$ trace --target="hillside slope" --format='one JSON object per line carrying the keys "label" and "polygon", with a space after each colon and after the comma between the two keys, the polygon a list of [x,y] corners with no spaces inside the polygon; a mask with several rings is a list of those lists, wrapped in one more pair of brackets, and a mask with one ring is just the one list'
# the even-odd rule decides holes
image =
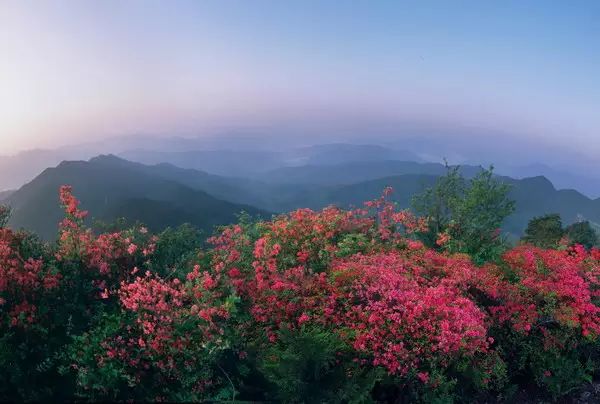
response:
{"label": "hillside slope", "polygon": [[[393,198],[403,207],[409,207],[412,197],[433,185],[439,176],[445,174],[446,169],[442,164],[389,161],[358,162],[327,166],[304,166],[279,169],[261,175],[261,180],[235,179],[224,177],[210,176],[212,183],[200,180],[208,175],[191,169],[183,171],[176,167],[155,166],[150,168],[170,175],[170,179],[183,182],[188,186],[197,187],[211,193],[220,192],[218,197],[243,203],[249,203],[272,211],[283,212],[303,207],[318,209],[331,204],[343,207],[358,206],[364,201],[378,197],[385,186],[392,186],[395,192]],[[501,180],[512,186],[510,197],[516,201],[517,211],[505,222],[505,230],[517,236],[522,234],[529,220],[533,217],[549,213],[559,213],[567,225],[582,218],[600,223],[600,200],[591,199],[574,190],[557,190],[549,180],[542,176],[521,179],[499,176]],[[474,176],[481,168],[473,166],[465,166],[460,169],[467,178]]]}
{"label": "hillside slope", "polygon": [[195,189],[151,173],[135,169],[119,159],[104,156],[88,161],[77,161],[63,162],[56,167],[48,169],[10,196],[6,201],[13,209],[10,226],[34,231],[47,240],[56,236],[58,222],[62,216],[58,198],[58,188],[65,183],[73,186],[74,192],[81,201],[84,209],[89,210],[92,218],[108,222],[112,221],[119,217],[125,217],[131,221],[138,220],[145,223],[154,230],[189,222],[205,230],[210,230],[213,226],[233,222],[241,211],[254,215],[269,216],[267,212],[248,205],[237,204],[218,199],[199,189]]}
{"label": "hillside slope", "polygon": [[[327,165],[306,165],[302,166],[277,168],[260,174],[256,178],[269,183],[285,183],[308,184],[330,185],[351,184],[386,177],[409,174],[438,175],[443,175],[448,171],[443,163],[421,163],[413,161],[385,160],[377,160],[375,161],[358,161]],[[482,167],[474,166],[461,166],[461,172],[467,177],[472,177],[480,171]]]}
{"label": "hillside slope", "polygon": [[[566,225],[585,218],[593,222],[600,222],[600,199],[591,199],[574,190],[556,190],[550,181],[544,177],[540,176],[518,180],[507,177],[499,177],[502,181],[511,185],[510,198],[516,201],[516,211],[505,221],[504,230],[516,236],[521,235],[525,229],[529,220],[534,217],[549,213],[559,213]],[[438,177],[433,175],[408,174],[383,178],[332,188],[326,193],[320,192],[323,196],[320,205],[334,204],[344,207],[358,204],[362,201],[376,198],[384,187],[391,186],[394,190],[392,197],[401,207],[409,207],[412,196],[433,185]],[[307,200],[315,200],[314,195],[310,199],[307,195]]]}
{"label": "hillside slope", "polygon": [[[52,238],[56,232],[55,223],[62,217],[58,205],[57,188],[63,184],[71,184],[82,202],[95,218],[110,221],[122,216],[132,220],[140,220],[155,229],[188,221],[206,230],[216,224],[227,223],[235,219],[235,214],[243,210],[253,214],[271,212],[284,212],[303,207],[318,209],[331,204],[342,207],[359,206],[364,201],[378,197],[385,186],[394,187],[393,199],[402,207],[409,207],[412,197],[434,184],[437,178],[446,172],[442,164],[387,161],[358,162],[326,166],[303,166],[280,169],[262,174],[259,179],[220,176],[193,169],[185,169],[169,164],[146,165],[132,162],[113,156],[101,156],[86,162],[63,162],[56,168],[47,170],[34,180],[6,199],[14,209],[11,225],[37,231],[45,238]],[[516,201],[516,212],[507,219],[503,229],[516,237],[520,236],[532,217],[550,213],[560,213],[566,225],[583,218],[600,224],[600,200],[593,200],[574,190],[558,190],[543,176],[522,179],[498,177],[512,186],[510,197]],[[481,168],[467,165],[461,169],[466,177],[473,177]]]}

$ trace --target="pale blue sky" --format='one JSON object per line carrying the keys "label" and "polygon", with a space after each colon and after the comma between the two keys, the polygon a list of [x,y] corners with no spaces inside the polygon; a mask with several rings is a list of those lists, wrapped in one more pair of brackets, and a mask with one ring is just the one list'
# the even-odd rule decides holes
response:
{"label": "pale blue sky", "polygon": [[6,152],[32,147],[59,145],[84,139],[143,132],[152,133],[202,134],[228,127],[294,127],[322,133],[335,130],[368,132],[370,125],[430,125],[450,128],[449,133],[466,126],[482,137],[502,132],[559,145],[564,144],[588,154],[600,152],[600,1],[496,1],[355,1],[351,2],[315,1],[38,1],[4,0],[0,4],[0,139]]}

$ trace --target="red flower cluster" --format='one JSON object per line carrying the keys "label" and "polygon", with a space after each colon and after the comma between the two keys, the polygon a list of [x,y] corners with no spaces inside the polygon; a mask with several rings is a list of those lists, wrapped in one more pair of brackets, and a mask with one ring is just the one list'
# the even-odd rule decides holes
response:
{"label": "red flower cluster", "polygon": [[[398,386],[437,387],[449,369],[477,368],[482,385],[489,382],[494,367],[505,351],[514,340],[551,351],[553,356],[580,343],[595,340],[600,334],[600,251],[579,247],[545,250],[525,245],[510,249],[498,263],[475,266],[468,255],[435,252],[416,240],[415,234],[425,230],[425,220],[396,209],[385,197],[367,203],[365,208],[347,211],[332,207],[317,212],[304,208],[266,222],[228,226],[208,241],[214,247],[177,263],[178,268],[158,268],[158,239],[143,228],[97,235],[83,225],[85,215],[68,187],[61,187],[60,196],[66,212],[56,247],[48,249],[43,257],[32,256],[21,235],[0,227],[0,328],[27,332],[42,322],[55,295],[70,303],[69,312],[56,316],[68,323],[75,317],[80,322],[68,365],[82,389],[100,389],[102,398],[110,396],[101,384],[108,380],[115,391],[134,389],[153,391],[157,383],[168,398],[200,400],[207,390],[219,391],[225,384],[234,391],[234,382],[220,365],[257,360],[243,372],[264,370],[290,356],[273,359],[293,335],[318,336],[326,347],[334,346],[334,363],[350,379],[363,371],[384,374]],[[539,369],[545,384],[559,376],[552,365],[540,360]],[[447,234],[439,234],[438,246],[449,242]],[[170,386],[180,383],[180,390],[168,396]],[[260,355],[267,356],[268,366],[260,366]],[[181,390],[192,395],[179,397]]]}
{"label": "red flower cluster", "polygon": [[600,308],[594,302],[600,286],[600,263],[597,250],[588,253],[580,245],[566,250],[545,250],[530,246],[521,246],[505,253],[504,260],[509,271],[509,278],[517,278],[512,282],[504,282],[498,293],[504,304],[490,308],[501,322],[509,321],[516,330],[528,332],[535,327],[546,329],[556,324],[566,327],[580,330],[583,335],[597,337],[600,333]]}
{"label": "red flower cluster", "polygon": [[[185,370],[203,367],[202,358],[198,353],[218,350],[221,345],[225,345],[223,339],[224,327],[230,315],[230,306],[221,299],[221,295],[208,280],[210,276],[205,272],[203,277],[190,274],[186,283],[178,280],[166,281],[146,271],[144,277],[138,277],[131,283],[122,282],[119,292],[119,298],[122,306],[131,321],[121,324],[121,332],[101,342],[104,351],[95,357],[101,367],[116,362],[129,369],[130,375],[139,382],[144,375],[157,368],[163,375],[162,383],[170,383],[183,377]],[[194,383],[195,388],[201,388],[212,381],[205,379],[200,373]]]}
{"label": "red flower cluster", "polygon": [[[215,246],[214,267],[227,268],[230,279],[240,295],[251,303],[250,311],[271,342],[276,341],[277,330],[295,328],[311,324],[331,328],[355,348],[357,356],[366,356],[374,366],[384,366],[390,373],[402,375],[420,368],[427,369],[430,361],[446,364],[456,357],[471,356],[488,348],[486,315],[465,291],[473,285],[478,270],[467,257],[448,257],[423,248],[422,243],[406,239],[404,234],[424,230],[424,223],[405,211],[396,212],[393,205],[382,198],[367,204],[369,208],[376,209],[374,219],[368,210],[343,211],[333,207],[319,212],[303,209],[279,217],[271,222],[261,224],[263,236],[251,244],[240,227],[225,229],[221,236],[211,239]],[[337,258],[345,237],[352,234],[359,235],[354,247],[363,253],[344,258]],[[245,263],[251,260],[251,270]]]}
{"label": "red flower cluster", "polygon": [[[335,324],[350,329],[355,349],[373,357],[372,365],[383,366],[391,373],[405,374],[420,368],[423,364],[435,360],[444,367],[454,357],[485,352],[488,346],[484,312],[457,287],[461,280],[453,279],[454,271],[435,270],[435,266],[420,266],[419,259],[429,264],[432,257],[418,257],[394,252],[367,256],[357,256],[335,263],[331,269],[337,276],[338,297],[330,310],[335,313]],[[459,261],[459,265],[471,266],[469,262]],[[442,258],[447,264],[450,259]]]}
{"label": "red flower cluster", "polygon": [[83,219],[87,216],[88,212],[79,209],[79,201],[73,196],[72,191],[72,187],[67,185],[62,185],[59,191],[59,196],[61,203],[65,209],[67,217],[71,217],[77,219]]}
{"label": "red flower cluster", "polygon": [[147,229],[142,227],[124,231],[94,235],[92,231],[84,226],[83,219],[87,216],[87,212],[79,210],[79,201],[72,195],[70,186],[63,186],[60,190],[60,198],[65,210],[66,217],[62,222],[60,228],[59,248],[55,256],[58,261],[80,261],[84,264],[86,271],[95,271],[99,276],[91,274],[102,298],[106,298],[112,293],[116,293],[121,281],[133,279],[135,273],[136,264],[148,261],[155,249],[158,238],[148,234]]}
{"label": "red flower cluster", "polygon": [[[302,209],[261,224],[261,237],[252,243],[243,229],[238,226],[226,229],[221,236],[212,239],[217,253],[213,255],[215,267],[226,271],[238,294],[250,302],[250,311],[271,342],[276,341],[277,330],[298,328],[311,324],[330,328],[352,344],[360,362],[385,367],[392,374],[404,375],[421,371],[419,380],[428,380],[427,371],[435,365],[445,367],[457,359],[488,353],[494,340],[489,333],[490,327],[510,322],[516,331],[526,333],[536,326],[543,328],[554,323],[580,330],[584,336],[596,337],[600,326],[599,308],[592,301],[600,292],[598,285],[598,251],[587,252],[579,247],[566,251],[542,250],[526,246],[518,247],[505,254],[503,264],[476,267],[467,255],[447,255],[424,248],[422,243],[407,238],[411,233],[425,230],[424,222],[405,211],[396,212],[392,204],[382,198],[367,204],[367,208],[350,211],[328,208],[320,212]],[[348,237],[354,241],[354,255],[339,257]],[[439,244],[447,243],[447,235],[440,235]]]}
{"label": "red flower cluster", "polygon": [[3,310],[8,313],[9,326],[25,326],[34,322],[37,310],[37,301],[41,295],[58,287],[61,276],[46,268],[43,260],[30,257],[25,259],[18,250],[23,236],[13,233],[10,229],[0,228],[0,314]]}

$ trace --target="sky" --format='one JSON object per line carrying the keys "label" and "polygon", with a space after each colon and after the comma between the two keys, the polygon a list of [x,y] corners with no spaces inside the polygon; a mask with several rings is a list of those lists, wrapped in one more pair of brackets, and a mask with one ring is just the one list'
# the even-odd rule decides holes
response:
{"label": "sky", "polygon": [[410,128],[432,128],[451,137],[462,129],[479,140],[505,133],[513,140],[556,145],[592,156],[600,152],[600,1],[537,2],[533,1],[276,1],[245,0],[195,1],[61,1],[1,0],[0,5],[0,155],[36,147],[54,147],[114,136],[142,133],[151,134],[201,135],[239,127],[255,131],[294,127],[294,133],[347,133],[368,143],[369,136],[382,128],[398,136],[410,136]]}

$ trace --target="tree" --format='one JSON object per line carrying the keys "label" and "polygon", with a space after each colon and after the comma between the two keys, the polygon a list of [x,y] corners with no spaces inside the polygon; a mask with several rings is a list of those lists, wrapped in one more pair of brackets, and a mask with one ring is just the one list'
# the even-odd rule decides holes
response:
{"label": "tree", "polygon": [[172,228],[168,228],[159,234],[153,261],[149,266],[152,270],[170,277],[175,276],[185,276],[182,274],[192,261],[199,259],[199,251],[203,241],[200,230],[188,223]]}
{"label": "tree", "polygon": [[431,247],[435,247],[438,235],[446,231],[450,224],[458,205],[465,194],[466,182],[460,172],[460,166],[451,167],[446,163],[447,174],[438,179],[434,187],[428,188],[422,193],[413,197],[412,203],[413,209],[417,213],[428,218],[428,232],[421,235],[425,244]]}
{"label": "tree", "polygon": [[526,229],[525,234],[522,238],[523,242],[543,248],[556,248],[565,233],[562,226],[562,221],[559,214],[554,213],[536,217],[530,220]]}
{"label": "tree", "polygon": [[567,227],[564,232],[569,239],[571,243],[576,244],[582,244],[585,248],[590,249],[598,243],[598,238],[597,234],[592,227],[588,221],[580,221],[572,224]]}
{"label": "tree", "polygon": [[460,172],[460,167],[451,167],[447,166],[447,174],[439,179],[434,187],[426,190],[423,194],[416,196],[413,201],[413,208],[419,213],[428,217],[429,231],[423,235],[423,242],[432,247],[442,247],[452,252],[460,252],[472,255],[476,262],[484,262],[497,258],[505,248],[506,244],[500,233],[500,228],[505,218],[514,212],[515,203],[507,197],[510,190],[509,185],[502,182],[493,175],[493,167],[482,169],[472,180],[466,181]]}
{"label": "tree", "polygon": [[451,248],[457,251],[472,254],[476,261],[487,261],[499,255],[505,247],[505,240],[501,237],[500,229],[505,218],[514,212],[516,203],[507,197],[511,187],[493,176],[493,166],[488,169],[483,170],[471,180],[466,193],[457,208],[455,215],[455,225],[451,227],[449,244]]}
{"label": "tree", "polygon": [[0,228],[5,227],[7,224],[10,217],[11,211],[11,210],[8,206],[0,205]]}

